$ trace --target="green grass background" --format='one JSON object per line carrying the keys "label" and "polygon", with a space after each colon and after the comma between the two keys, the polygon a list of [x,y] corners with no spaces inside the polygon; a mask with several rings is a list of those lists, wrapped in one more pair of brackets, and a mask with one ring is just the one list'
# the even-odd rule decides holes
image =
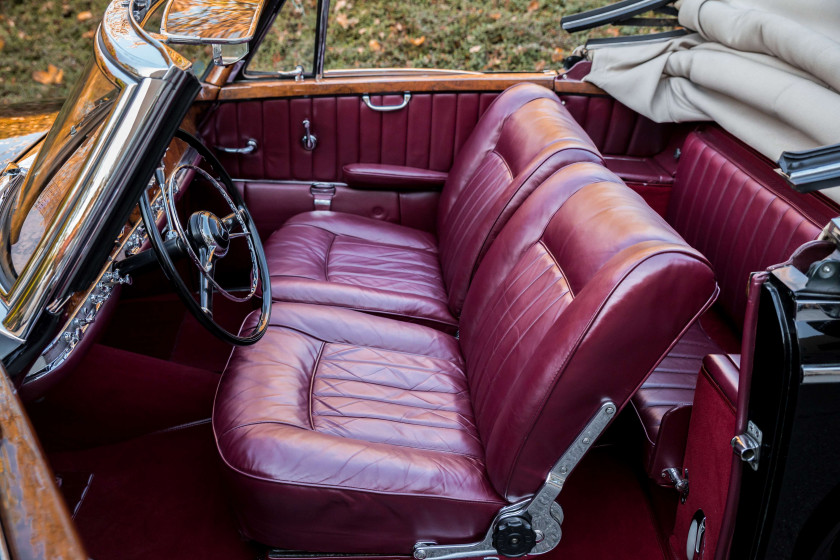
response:
{"label": "green grass background", "polygon": [[[560,18],[567,13],[573,13],[604,4],[606,0],[423,0],[397,2],[390,0],[332,0],[327,57],[327,69],[370,67],[409,67],[463,69],[481,71],[535,71],[561,68],[561,60],[589,36],[615,35],[618,30],[608,29],[570,35],[560,29]],[[0,104],[43,101],[65,97],[92,52],[93,34],[109,0],[0,0]],[[310,69],[316,0],[288,0],[269,35],[255,57],[252,68],[263,70],[289,70],[299,63]],[[64,73],[60,84],[39,84],[33,78],[33,71],[47,71],[49,63]]]}

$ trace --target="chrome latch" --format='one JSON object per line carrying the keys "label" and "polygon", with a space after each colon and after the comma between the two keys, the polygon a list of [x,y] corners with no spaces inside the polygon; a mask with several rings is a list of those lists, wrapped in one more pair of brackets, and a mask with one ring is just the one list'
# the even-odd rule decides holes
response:
{"label": "chrome latch", "polygon": [[302,145],[305,150],[309,151],[313,151],[317,146],[317,137],[311,133],[310,127],[311,123],[308,119],[304,119],[302,123],[305,131],[304,135],[301,140]]}
{"label": "chrome latch", "polygon": [[680,494],[680,501],[683,505],[685,503],[689,494],[689,487],[688,470],[684,469],[680,473],[680,469],[672,467],[662,471],[661,476],[664,478],[668,478],[673,485],[673,488]]}
{"label": "chrome latch", "polygon": [[336,187],[328,183],[313,183],[310,187],[310,193],[313,197],[315,210],[328,211],[331,209],[331,202],[336,193]]}
{"label": "chrome latch", "polygon": [[762,431],[750,420],[747,426],[747,432],[735,436],[731,441],[731,445],[735,453],[739,456],[741,460],[749,465],[754,471],[758,470],[760,455],[760,448],[762,443],[763,437]]}

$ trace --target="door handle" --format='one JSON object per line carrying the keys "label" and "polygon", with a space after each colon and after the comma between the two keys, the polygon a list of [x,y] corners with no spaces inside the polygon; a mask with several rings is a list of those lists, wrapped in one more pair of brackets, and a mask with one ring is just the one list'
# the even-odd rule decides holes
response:
{"label": "door handle", "polygon": [[363,94],[362,99],[366,106],[372,110],[380,112],[386,112],[397,111],[406,108],[411,98],[411,94],[409,92],[405,92],[403,96],[403,102],[397,105],[381,106],[372,104],[369,94]]}
{"label": "door handle", "polygon": [[246,146],[241,148],[233,148],[221,146],[215,146],[215,149],[221,152],[235,154],[249,154],[253,152],[257,149],[258,145],[257,141],[251,137],[247,142]]}

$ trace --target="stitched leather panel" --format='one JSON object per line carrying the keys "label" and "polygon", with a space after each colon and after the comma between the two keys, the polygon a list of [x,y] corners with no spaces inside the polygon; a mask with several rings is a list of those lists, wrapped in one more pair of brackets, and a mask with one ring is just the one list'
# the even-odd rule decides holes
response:
{"label": "stitched leather panel", "polygon": [[322,432],[365,441],[467,455],[482,460],[483,450],[473,420],[463,364],[458,355],[449,360],[419,355],[344,344],[326,344],[314,379],[312,393],[312,415],[315,430]]}
{"label": "stitched leather panel", "polygon": [[673,125],[666,123],[656,123],[630,109],[611,97],[568,95],[560,95],[566,107],[587,133],[601,152],[606,155],[645,157],[652,156],[664,150],[668,143]]}
{"label": "stitched leather panel", "polygon": [[424,537],[453,542],[479,538],[504,502],[490,487],[485,474],[484,453],[478,438],[457,339],[432,329],[351,311],[315,305],[274,303],[268,332],[258,345],[236,348],[221,381],[214,406],[213,425],[219,451],[226,464],[236,510],[246,536],[268,545],[308,551],[344,551],[392,554],[403,553]]}
{"label": "stitched leather panel", "polygon": [[768,164],[719,132],[712,129],[691,134],[686,141],[678,167],[667,216],[668,220],[690,244],[700,250],[713,264],[721,289],[720,303],[737,326],[742,328],[746,302],[746,290],[749,274],[786,260],[797,247],[815,238],[830,218],[830,211],[813,198],[793,192]]}
{"label": "stitched leather panel", "polygon": [[[372,111],[356,96],[253,100],[222,104],[204,127],[202,133],[208,145],[233,147],[244,146],[248,138],[256,139],[260,147],[252,154],[243,155],[218,153],[221,162],[235,178],[254,179],[342,181],[342,166],[351,163],[370,163],[400,165],[448,172],[455,156],[470,135],[480,116],[496,97],[497,93],[416,93],[404,110],[384,113]],[[311,152],[305,150],[300,142],[304,132],[302,123],[306,118],[311,121],[311,131],[318,139],[318,146]],[[372,95],[371,102],[378,105],[395,105],[402,101],[402,95]]]}
{"label": "stitched leather panel", "polygon": [[449,306],[455,316],[459,316],[468,286],[479,263],[501,229],[522,202],[546,177],[563,166],[580,161],[604,162],[591,140],[549,90],[532,84],[519,84],[506,90],[489,108],[458,156],[442,192],[438,217],[438,233],[443,278],[449,294]]}
{"label": "stitched leather panel", "polygon": [[[714,267],[721,289],[720,308],[738,328],[742,328],[747,298],[746,289],[750,274],[786,260],[797,247],[815,238],[832,213],[830,207],[812,195],[802,195],[791,190],[773,170],[773,166],[718,129],[702,129],[689,135],[683,147],[667,215],[669,221],[686,240],[705,254]],[[705,355],[731,352],[724,340],[714,341],[698,323],[691,329],[657,368],[634,397],[633,401],[646,435],[646,467],[652,479],[662,482],[660,475],[663,468],[682,466],[695,385]],[[703,321],[722,322],[712,314],[706,314]]]}
{"label": "stitched leather panel", "polygon": [[[461,338],[477,425],[486,451],[488,474],[497,491],[512,501],[534,492],[544,480],[548,470],[607,398],[622,408],[653,367],[717,291],[709,264],[612,173],[597,164],[580,163],[566,166],[549,178],[525,201],[490,248],[471,284],[461,319]],[[623,357],[617,370],[615,356]]]}
{"label": "stitched leather panel", "polygon": [[[699,323],[695,323],[656,368],[633,397],[633,404],[642,424],[646,438],[645,451],[645,467],[652,479],[664,484],[660,474],[665,468],[682,466],[691,407],[698,375],[704,356],[722,352],[721,347],[710,338]],[[683,414],[675,411],[681,408],[687,408]]]}
{"label": "stitched leather panel", "polygon": [[279,300],[328,304],[386,315],[392,315],[454,331],[456,323],[448,309],[434,237],[428,233],[397,225],[384,223],[366,218],[331,212],[312,212],[297,215],[267,240],[265,247],[272,283],[272,297]]}

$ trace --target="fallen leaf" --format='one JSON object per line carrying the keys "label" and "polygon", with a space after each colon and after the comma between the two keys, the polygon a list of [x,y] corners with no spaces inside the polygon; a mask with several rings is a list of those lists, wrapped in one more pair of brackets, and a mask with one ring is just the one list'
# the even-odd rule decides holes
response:
{"label": "fallen leaf", "polygon": [[82,22],[89,20],[93,17],[93,15],[91,11],[87,10],[79,13],[78,13],[76,17],[77,21]]}
{"label": "fallen leaf", "polygon": [[61,84],[63,80],[64,71],[49,63],[47,71],[33,71],[32,76],[33,80],[41,84],[46,85]]}
{"label": "fallen leaf", "polygon": [[425,36],[422,36],[418,38],[409,38],[409,42],[413,45],[416,46],[420,46],[424,44],[425,40]]}
{"label": "fallen leaf", "polygon": [[361,28],[358,30],[358,34],[361,35],[365,34],[367,32],[367,28]]}
{"label": "fallen leaf", "polygon": [[82,34],[82,38],[87,39],[92,39],[95,35],[96,30],[91,30],[87,31]]}
{"label": "fallen leaf", "polygon": [[540,72],[544,70],[547,64],[545,60],[540,60],[535,63],[534,68],[535,71]]}
{"label": "fallen leaf", "polygon": [[482,45],[477,45],[470,47],[469,50],[470,53],[477,53],[481,51],[482,49]]}
{"label": "fallen leaf", "polygon": [[620,32],[618,28],[610,28],[606,29],[606,33],[612,37],[616,37],[620,35]]}
{"label": "fallen leaf", "polygon": [[538,0],[532,0],[528,6],[527,11],[530,12],[537,11],[535,10],[539,9],[539,4]]}
{"label": "fallen leaf", "polygon": [[344,29],[347,29],[349,26],[349,18],[346,14],[342,13],[337,15],[335,19],[338,24]]}
{"label": "fallen leaf", "polygon": [[1,38],[0,39],[0,51],[2,51],[5,45],[5,41]]}
{"label": "fallen leaf", "polygon": [[565,57],[565,52],[562,48],[556,47],[553,52],[551,58],[552,62],[558,62],[562,61]]}
{"label": "fallen leaf", "polygon": [[62,13],[63,17],[67,17],[71,16],[72,10],[69,4],[65,3],[63,4],[62,5]]}
{"label": "fallen leaf", "polygon": [[378,40],[372,39],[371,39],[368,44],[369,45],[369,49],[374,52],[380,52],[382,49],[381,45]]}
{"label": "fallen leaf", "polygon": [[489,14],[489,17],[494,20],[499,20],[502,16],[502,14],[498,12],[494,12]]}
{"label": "fallen leaf", "polygon": [[347,0],[338,0],[335,5],[334,9],[335,11],[339,11],[342,9],[347,6]]}

